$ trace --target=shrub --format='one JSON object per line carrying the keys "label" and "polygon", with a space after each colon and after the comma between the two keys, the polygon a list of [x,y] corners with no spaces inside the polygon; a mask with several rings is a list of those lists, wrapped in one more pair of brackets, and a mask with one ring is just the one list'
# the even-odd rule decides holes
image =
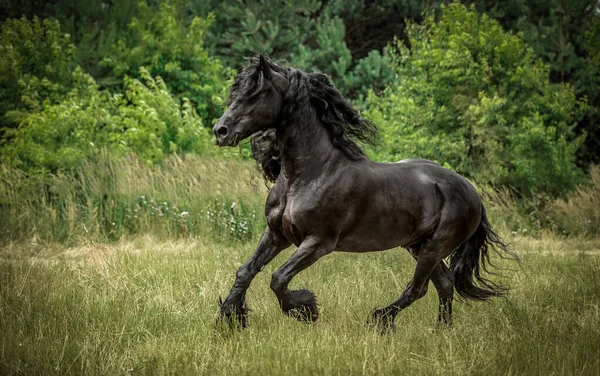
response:
{"label": "shrub", "polygon": [[56,21],[46,20],[40,21],[37,17],[30,21],[23,17],[22,19],[9,19],[3,22],[0,29],[0,127],[8,126],[13,127],[28,113],[39,110],[45,102],[58,103],[70,89],[73,79],[72,72],[75,67],[74,60],[75,47],[71,42],[70,36],[61,32],[60,24]]}
{"label": "shrub", "polygon": [[88,156],[103,148],[108,148],[116,153],[135,152],[148,164],[158,163],[167,155],[177,151],[205,153],[212,149],[212,136],[204,127],[194,108],[186,98],[181,106],[170,94],[163,80],[159,77],[155,79],[143,67],[139,73],[145,82],[126,77],[125,94],[111,94],[98,88],[92,77],[77,69],[73,74],[74,88],[68,93],[63,101],[57,104],[45,103],[42,110],[27,115],[20,123],[18,128],[8,130],[8,137],[0,152],[2,163],[31,172],[68,170],[76,167]]}
{"label": "shrub", "polygon": [[577,101],[571,87],[564,85],[551,85],[548,79],[548,66],[534,59],[532,49],[525,44],[520,36],[505,32],[497,22],[457,3],[442,7],[440,20],[436,21],[433,13],[429,13],[422,24],[411,24],[408,29],[411,50],[398,41],[395,45],[394,62],[396,78],[381,95],[370,94],[367,102],[368,116],[383,128],[383,149],[371,152],[375,158],[382,160],[397,160],[409,157],[418,157],[432,159],[482,183],[512,187],[522,194],[545,193],[552,195],[563,194],[576,186],[582,174],[575,164],[576,153],[584,138],[574,136],[573,129],[586,104]]}
{"label": "shrub", "polygon": [[206,18],[194,17],[189,24],[185,24],[181,8],[169,2],[161,2],[157,9],[140,0],[137,6],[137,15],[129,25],[127,30],[114,46],[109,56],[104,58],[102,64],[111,69],[117,78],[130,77],[141,78],[138,73],[141,67],[146,67],[151,76],[160,76],[177,101],[181,102],[184,98],[188,98],[196,107],[201,119],[208,125],[221,114],[220,104],[224,102],[228,81],[232,77],[233,71],[223,66],[219,60],[211,57],[204,47],[204,40],[209,26],[213,21],[212,15]]}

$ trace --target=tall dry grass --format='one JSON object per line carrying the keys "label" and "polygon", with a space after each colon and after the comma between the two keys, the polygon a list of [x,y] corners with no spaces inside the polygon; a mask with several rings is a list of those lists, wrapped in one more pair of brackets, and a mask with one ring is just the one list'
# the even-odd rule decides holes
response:
{"label": "tall dry grass", "polygon": [[484,203],[495,227],[499,228],[501,232],[517,235],[539,234],[541,232],[550,232],[560,236],[567,236],[594,237],[600,235],[600,164],[591,168],[587,184],[582,184],[574,191],[561,198],[554,198],[541,194],[535,194],[525,197],[508,188],[494,188],[483,186],[477,187],[482,195]]}
{"label": "tall dry grass", "polygon": [[596,165],[590,169],[591,184],[579,186],[575,191],[568,195],[566,199],[558,199],[553,202],[549,214],[552,219],[555,229],[560,233],[572,235],[594,236],[600,234],[600,165]]}
{"label": "tall dry grass", "polygon": [[248,161],[223,160],[190,155],[169,157],[160,167],[149,167],[134,156],[114,157],[107,152],[103,152],[83,163],[81,168],[74,171],[46,175],[28,176],[17,170],[1,167],[0,174],[0,233],[3,241],[16,241],[33,238],[49,241],[73,242],[83,237],[101,241],[113,239],[132,233],[149,233],[170,238],[185,236],[213,236],[238,241],[250,240],[263,229],[263,205],[267,190],[253,164]]}
{"label": "tall dry grass", "polygon": [[[189,155],[168,157],[162,165],[150,167],[134,156],[115,157],[107,152],[103,152],[83,162],[82,167],[74,171],[43,175],[27,176],[21,171],[0,166],[0,243],[33,240],[71,244],[84,241],[108,241],[134,234],[152,234],[159,237],[171,239],[195,237],[209,237],[227,242],[255,241],[264,228],[264,201],[268,190],[253,162],[229,158],[225,155],[210,157]],[[509,189],[478,186],[492,224],[497,231],[505,236],[538,234],[544,232],[582,236],[597,236],[600,231],[600,167],[596,166],[591,171],[591,183],[580,187],[564,199],[555,200],[541,195],[522,197]]]}

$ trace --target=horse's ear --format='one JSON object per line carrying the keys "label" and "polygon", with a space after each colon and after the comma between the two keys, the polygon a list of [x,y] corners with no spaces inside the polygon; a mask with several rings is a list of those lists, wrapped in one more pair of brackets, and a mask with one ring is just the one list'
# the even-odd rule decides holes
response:
{"label": "horse's ear", "polygon": [[263,72],[263,74],[266,78],[270,78],[271,74],[271,68],[266,58],[261,54],[259,54],[259,63],[258,67],[259,71]]}

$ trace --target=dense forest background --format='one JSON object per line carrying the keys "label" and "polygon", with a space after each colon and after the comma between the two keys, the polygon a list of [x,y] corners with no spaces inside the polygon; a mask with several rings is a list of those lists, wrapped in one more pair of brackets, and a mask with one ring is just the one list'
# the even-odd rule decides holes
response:
{"label": "dense forest background", "polygon": [[[510,192],[511,197],[528,199],[524,212],[540,211],[548,201],[566,197],[592,185],[600,158],[600,4],[591,0],[424,1],[404,0],[293,1],[133,0],[33,0],[5,1],[0,2],[0,157],[2,180],[15,192],[44,186],[50,202],[56,197],[51,185],[60,174],[83,175],[98,155],[129,158],[133,155],[146,166],[161,166],[169,155],[211,157],[216,151],[209,129],[224,109],[232,79],[250,54],[262,53],[297,67],[327,73],[343,94],[382,129],[380,146],[367,150],[372,158],[386,162],[412,157],[429,158],[464,175],[491,191]],[[218,158],[249,159],[248,144],[237,150],[220,150]]]}

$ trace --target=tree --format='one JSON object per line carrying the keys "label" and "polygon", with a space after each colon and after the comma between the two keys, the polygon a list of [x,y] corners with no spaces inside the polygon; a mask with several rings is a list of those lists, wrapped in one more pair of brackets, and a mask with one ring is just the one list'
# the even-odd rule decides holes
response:
{"label": "tree", "polygon": [[198,1],[187,3],[190,13],[203,15],[214,14],[216,20],[211,26],[208,43],[211,49],[226,65],[237,68],[243,66],[245,57],[259,53],[267,54],[273,58],[284,60],[297,67],[309,70],[315,70],[328,74],[344,94],[353,98],[358,98],[366,94],[369,88],[381,89],[392,77],[389,67],[390,58],[386,51],[373,50],[358,59],[354,59],[347,45],[346,27],[343,19],[337,15],[339,10],[337,4],[314,0],[290,1],[246,1],[243,6],[236,2]]}
{"label": "tree", "polygon": [[600,17],[600,11],[597,0],[532,0],[528,1],[518,0],[497,1],[493,0],[469,0],[464,3],[473,3],[479,11],[497,20],[508,30],[521,33],[522,37],[533,50],[536,57],[548,64],[550,81],[554,83],[569,83],[579,99],[586,99],[589,109],[579,121],[575,130],[577,134],[588,134],[579,154],[579,163],[585,166],[591,163],[600,163],[600,108],[599,81],[596,74],[597,68],[588,63],[593,56],[588,46],[595,41],[591,38],[594,34],[597,42],[600,35],[592,33],[594,26]]}
{"label": "tree", "polygon": [[396,80],[379,96],[371,94],[367,100],[368,116],[383,127],[384,135],[383,151],[374,152],[378,159],[395,160],[410,157],[430,158],[480,182],[514,187],[522,193],[541,192],[557,196],[574,187],[582,173],[575,165],[576,153],[584,138],[574,134],[573,129],[585,106],[575,98],[573,90],[567,85],[549,83],[549,66],[535,58],[532,50],[520,36],[505,31],[498,23],[485,15],[479,16],[473,7],[469,9],[457,2],[443,7],[438,22],[430,11],[422,24],[411,24],[407,30],[411,50],[397,40],[395,60]]}
{"label": "tree", "polygon": [[74,61],[75,47],[72,43],[69,35],[62,33],[58,21],[42,20],[35,17],[30,21],[25,18],[8,20],[3,23],[0,29],[0,127],[15,127],[19,120],[29,112],[39,110],[45,102],[58,103],[69,90],[72,84],[72,73],[75,66]]}
{"label": "tree", "polygon": [[221,64],[220,60],[213,58],[204,46],[204,41],[209,26],[213,21],[212,17],[205,18],[192,17],[189,24],[184,23],[183,9],[178,2],[169,3],[161,2],[157,9],[143,1],[138,1],[137,14],[130,23],[127,30],[115,44],[109,54],[102,61],[103,65],[110,68],[117,79],[122,79],[126,76],[137,77],[140,67],[146,67],[152,76],[161,76],[170,91],[179,102],[186,97],[195,105],[200,116],[208,126],[220,115],[222,110],[220,106],[224,99],[227,80],[231,79],[232,71]]}

